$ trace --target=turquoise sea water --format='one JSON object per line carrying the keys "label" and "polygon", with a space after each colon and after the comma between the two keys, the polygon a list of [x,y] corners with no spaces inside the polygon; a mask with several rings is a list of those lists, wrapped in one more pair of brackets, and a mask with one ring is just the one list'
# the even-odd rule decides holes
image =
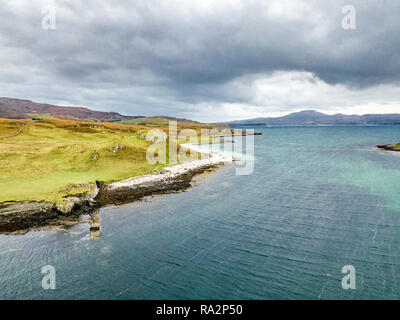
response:
{"label": "turquoise sea water", "polygon": [[[67,231],[35,231],[22,236],[0,235],[0,299],[299,299],[400,299],[400,158],[390,153],[371,149],[372,145],[400,141],[400,126],[372,127],[277,127],[267,128],[254,126],[264,135],[255,137],[255,172],[248,176],[236,176],[234,166],[227,166],[197,179],[190,192],[152,197],[153,202],[140,202],[118,207],[103,208],[100,212],[101,236],[97,239],[90,239],[88,223],[80,224]],[[343,290],[341,285],[343,265],[353,265],[356,270],[356,290]],[[56,269],[56,290],[43,290],[41,269],[45,265],[53,265]]]}

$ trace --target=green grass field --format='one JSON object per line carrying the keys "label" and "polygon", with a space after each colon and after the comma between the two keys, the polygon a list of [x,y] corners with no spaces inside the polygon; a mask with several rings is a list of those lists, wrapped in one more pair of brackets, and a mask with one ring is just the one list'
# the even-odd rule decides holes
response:
{"label": "green grass field", "polygon": [[108,123],[91,123],[63,120],[48,120],[35,121],[2,119],[0,123],[0,137],[8,136],[17,132],[23,126],[22,132],[17,136],[0,140],[0,202],[32,200],[62,202],[62,198],[68,195],[89,191],[88,183],[92,183],[97,180],[107,182],[114,181],[158,171],[163,165],[151,165],[146,160],[146,150],[151,143],[139,138],[138,130],[145,131],[146,127]]}
{"label": "green grass field", "polygon": [[[94,186],[95,181],[109,182],[126,179],[132,177],[157,172],[167,164],[150,164],[146,159],[146,152],[152,143],[143,139],[147,132],[156,127],[168,133],[168,121],[160,121],[154,124],[153,119],[144,125],[100,122],[89,122],[53,119],[33,120],[0,119],[0,203],[15,201],[48,201],[62,203],[63,197],[90,191]],[[194,129],[200,137],[201,128],[211,128],[207,125],[195,123],[178,122],[178,131],[185,129]],[[168,143],[176,143],[179,151],[179,144],[188,142],[189,139],[176,141],[168,139]],[[220,139],[205,136],[201,142],[216,141]],[[168,146],[166,157],[168,160]]]}
{"label": "green grass field", "polygon": [[18,123],[14,122],[9,122],[11,123],[6,123],[2,125],[0,125],[0,138],[3,137],[10,136],[16,134],[23,125],[23,124]]}

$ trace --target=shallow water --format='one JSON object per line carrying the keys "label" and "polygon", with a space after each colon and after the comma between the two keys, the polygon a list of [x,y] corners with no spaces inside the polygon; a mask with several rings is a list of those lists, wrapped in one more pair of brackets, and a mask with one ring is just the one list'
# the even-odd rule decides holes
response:
{"label": "shallow water", "polygon": [[[0,299],[277,299],[400,299],[400,283],[398,279],[400,268],[400,157],[387,152],[375,150],[369,146],[400,141],[400,127],[336,127],[252,127],[264,134],[255,138],[255,172],[248,176],[236,176],[234,166],[224,167],[211,174],[201,176],[189,192],[152,197],[153,202],[140,202],[119,207],[102,208],[100,212],[101,234],[98,239],[91,239],[88,224],[80,224],[67,231],[35,231],[22,236],[0,235]],[[343,290],[341,285],[343,265],[353,265],[356,270],[356,290]],[[53,265],[56,269],[56,290],[43,290],[41,269],[45,265]]]}

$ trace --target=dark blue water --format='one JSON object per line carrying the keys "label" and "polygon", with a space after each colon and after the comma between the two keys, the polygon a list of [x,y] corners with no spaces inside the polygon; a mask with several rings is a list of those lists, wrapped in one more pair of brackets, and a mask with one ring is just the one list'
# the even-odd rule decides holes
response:
{"label": "dark blue water", "polygon": [[[400,127],[254,127],[264,135],[255,137],[255,172],[248,176],[236,176],[234,167],[228,166],[197,179],[193,188],[188,192],[154,197],[152,202],[141,202],[119,207],[104,208],[100,211],[101,237],[93,240],[89,234],[89,225],[85,223],[78,225],[67,231],[35,231],[22,236],[0,235],[0,299],[11,299],[227,299],[400,299],[400,157],[389,153],[372,149],[372,145],[400,141]],[[356,270],[356,290],[343,290],[341,284],[343,265],[353,265]],[[43,290],[41,268],[49,264],[56,268],[56,290]]]}

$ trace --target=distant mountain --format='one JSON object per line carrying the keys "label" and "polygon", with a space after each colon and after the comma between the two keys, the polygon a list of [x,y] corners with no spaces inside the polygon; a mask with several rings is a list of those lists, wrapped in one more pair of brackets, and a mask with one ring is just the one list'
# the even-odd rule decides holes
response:
{"label": "distant mountain", "polygon": [[137,123],[151,123],[163,121],[174,120],[179,122],[198,123],[199,122],[188,119],[165,116],[153,116],[149,117],[139,116],[130,116],[124,115],[114,112],[109,112],[95,111],[87,108],[79,107],[58,106],[49,104],[43,104],[21,99],[0,97],[0,118],[19,119],[39,119],[52,118],[72,120],[97,121],[110,122]]}
{"label": "distant mountain", "polygon": [[311,110],[306,110],[304,111],[296,112],[285,116],[279,117],[255,118],[253,119],[225,122],[225,124],[236,125],[254,125],[258,124],[277,125],[400,125],[400,114],[377,114],[355,115],[336,114],[330,115]]}
{"label": "distant mountain", "polygon": [[34,118],[38,119],[47,118],[52,118],[76,120],[101,121],[110,121],[129,120],[139,118],[142,116],[127,116],[114,112],[109,112],[95,111],[87,108],[79,107],[68,107],[37,103],[27,100],[0,97],[0,118],[27,119]]}

